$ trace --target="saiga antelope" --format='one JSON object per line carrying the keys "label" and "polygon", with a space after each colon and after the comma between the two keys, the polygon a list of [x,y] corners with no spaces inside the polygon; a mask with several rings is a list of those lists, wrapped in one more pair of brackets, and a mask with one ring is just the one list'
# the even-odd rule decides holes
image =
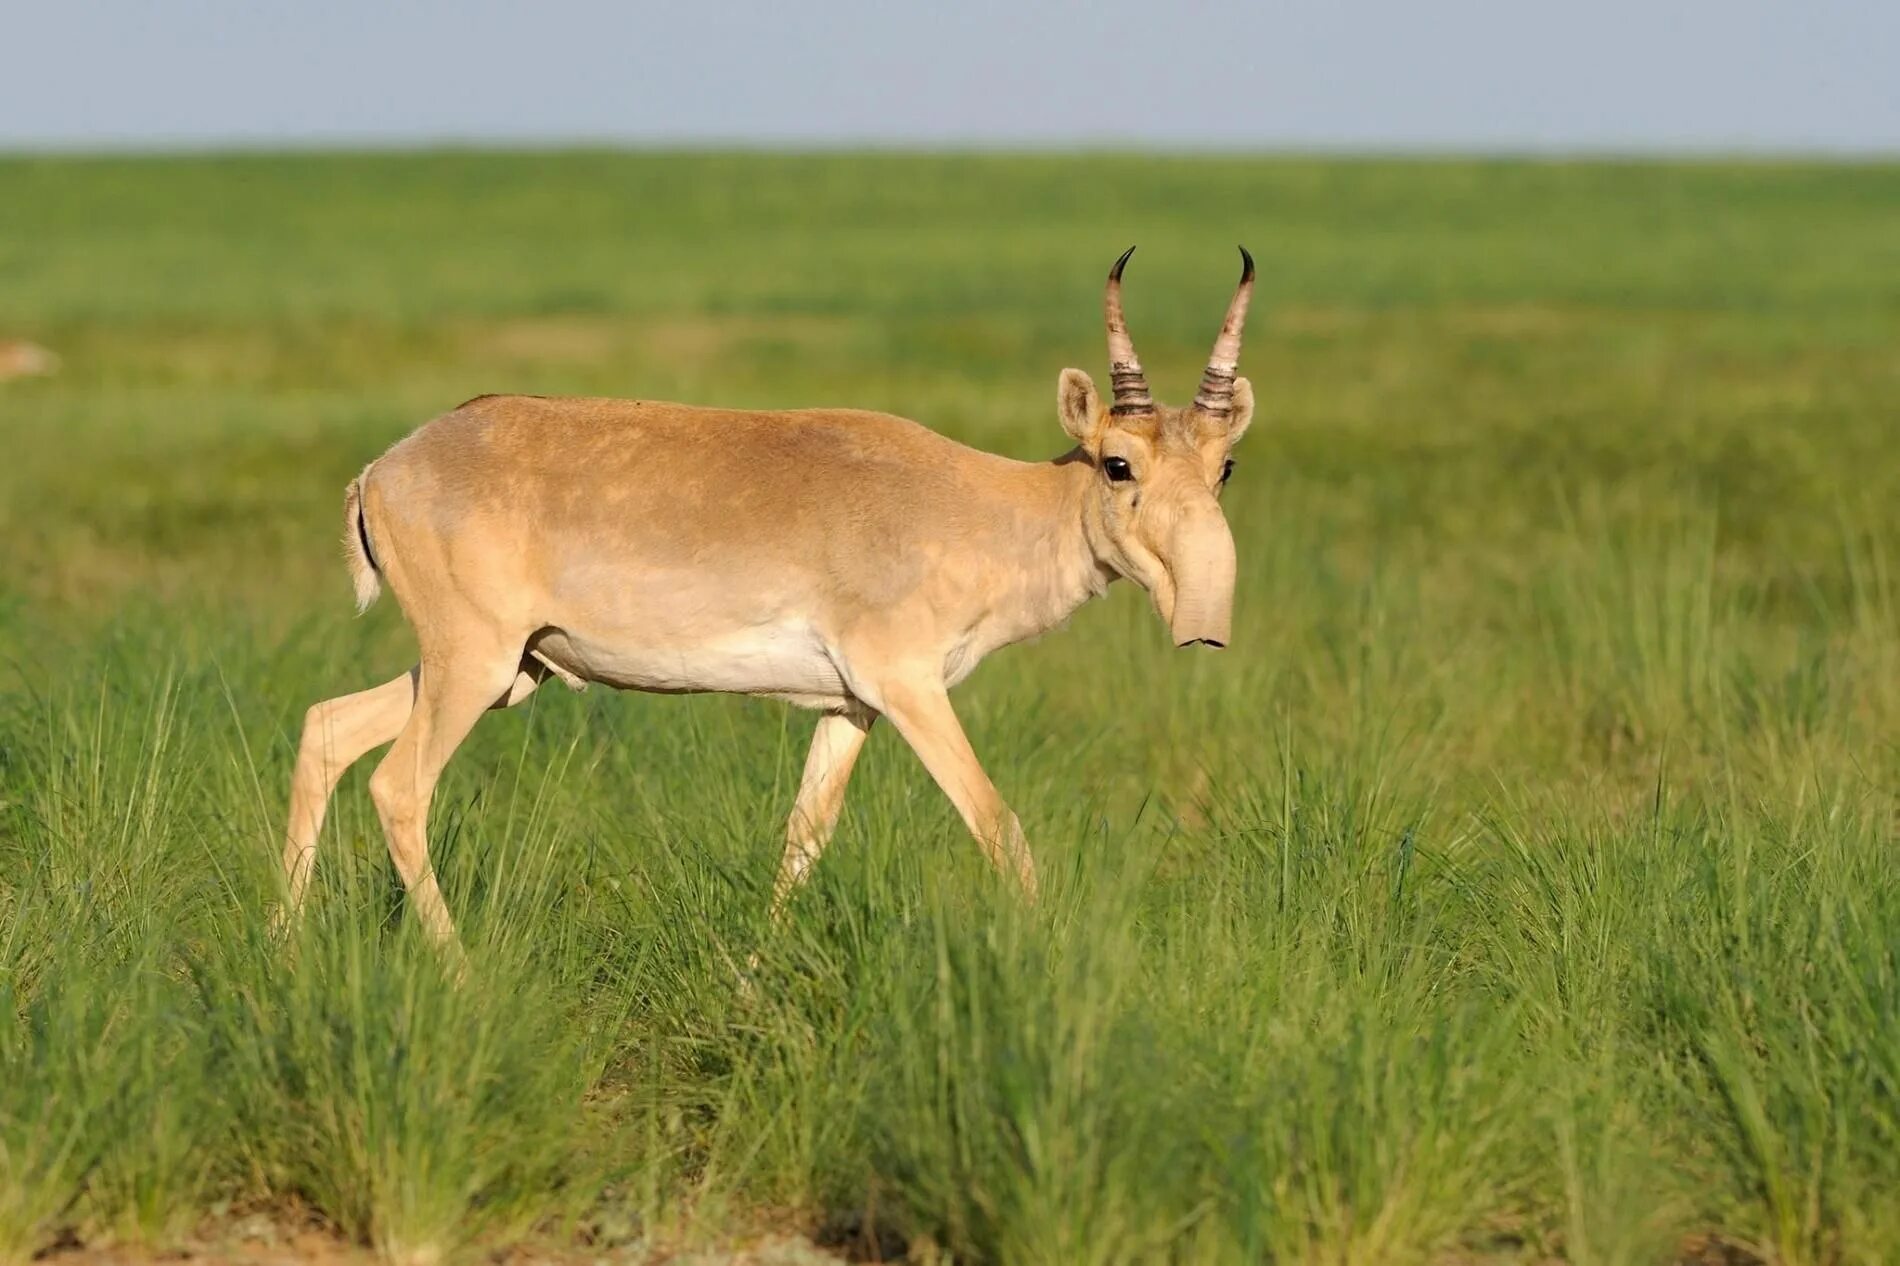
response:
{"label": "saiga antelope", "polygon": [[59,370],[59,357],[45,348],[31,342],[19,341],[0,341],[0,381],[23,377],[52,374]]}
{"label": "saiga antelope", "polygon": [[847,780],[874,720],[888,717],[950,800],[990,859],[1034,898],[1035,872],[1019,823],[979,764],[946,694],[991,651],[1049,630],[1119,577],[1143,585],[1178,646],[1228,642],[1235,548],[1218,500],[1255,403],[1248,380],[1234,376],[1255,271],[1243,247],[1243,270],[1191,407],[1156,404],[1122,318],[1121,277],[1132,247],[1109,272],[1104,302],[1113,400],[1105,409],[1088,374],[1070,367],[1058,376],[1057,415],[1075,447],[1051,462],[1026,463],[967,448],[900,417],[840,409],[758,412],[603,399],[482,396],[424,425],[370,464],[345,492],[345,546],[360,610],[388,583],[418,637],[420,664],[377,688],[319,703],[307,712],[294,774],[284,859],[290,920],[306,895],[327,803],[343,771],[372,748],[394,741],[369,785],[396,866],[425,929],[454,954],[460,948],[427,856],[426,821],[438,775],[484,711],[519,704],[548,676],[658,693],[727,692],[776,697],[821,712],[792,810],[772,905],[776,916],[834,832]]}

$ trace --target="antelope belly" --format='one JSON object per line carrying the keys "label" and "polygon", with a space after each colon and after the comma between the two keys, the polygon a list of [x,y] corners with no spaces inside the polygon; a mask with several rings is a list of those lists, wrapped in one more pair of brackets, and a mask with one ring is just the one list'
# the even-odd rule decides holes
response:
{"label": "antelope belly", "polygon": [[844,700],[846,687],[823,641],[802,621],[751,626],[689,640],[596,629],[549,629],[534,642],[534,649],[581,678],[618,688],[667,693],[714,692],[778,696],[817,706]]}

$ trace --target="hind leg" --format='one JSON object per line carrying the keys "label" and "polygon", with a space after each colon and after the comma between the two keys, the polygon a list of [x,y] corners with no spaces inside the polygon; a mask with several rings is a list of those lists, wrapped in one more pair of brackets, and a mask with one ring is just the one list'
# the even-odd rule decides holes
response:
{"label": "hind leg", "polygon": [[545,669],[521,667],[519,647],[505,651],[459,648],[454,656],[425,654],[413,707],[392,748],[370,778],[370,788],[394,861],[418,918],[433,939],[459,961],[460,946],[429,860],[426,833],[428,813],[437,782],[447,763],[484,711],[518,702],[537,685]]}
{"label": "hind leg", "polygon": [[419,669],[413,668],[401,676],[372,689],[320,702],[307,711],[291,788],[288,829],[283,858],[287,897],[278,921],[280,930],[296,922],[314,869],[317,843],[331,796],[343,773],[363,755],[395,738],[410,714]]}
{"label": "hind leg", "polygon": [[[276,921],[280,932],[293,924],[300,913],[314,869],[318,841],[330,799],[344,772],[370,751],[395,739],[410,718],[420,672],[419,666],[378,687],[315,704],[306,714],[291,790],[289,820],[283,859],[287,899]],[[525,663],[501,706],[510,706],[531,694],[546,672],[536,663]]]}

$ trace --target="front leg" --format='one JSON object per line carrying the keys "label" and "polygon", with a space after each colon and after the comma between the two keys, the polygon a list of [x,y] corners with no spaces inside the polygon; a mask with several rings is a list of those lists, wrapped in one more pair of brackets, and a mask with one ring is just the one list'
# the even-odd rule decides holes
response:
{"label": "front leg", "polygon": [[771,918],[778,921],[789,898],[803,882],[835,830],[847,782],[876,715],[861,709],[820,716],[786,831],[786,846],[771,902]]}
{"label": "front leg", "polygon": [[967,827],[1000,873],[1012,874],[1031,903],[1038,895],[1035,868],[1019,823],[981,766],[940,681],[909,677],[883,683],[879,701],[882,713],[889,718],[960,813]]}

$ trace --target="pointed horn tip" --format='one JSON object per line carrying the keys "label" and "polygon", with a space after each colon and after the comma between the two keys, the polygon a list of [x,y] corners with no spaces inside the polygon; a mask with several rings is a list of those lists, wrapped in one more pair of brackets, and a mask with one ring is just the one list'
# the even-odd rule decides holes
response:
{"label": "pointed horn tip", "polygon": [[1243,260],[1243,271],[1240,284],[1244,285],[1252,281],[1255,275],[1255,267],[1254,260],[1249,251],[1242,245],[1237,247]]}
{"label": "pointed horn tip", "polygon": [[1136,247],[1132,245],[1122,253],[1115,262],[1109,273],[1109,280],[1118,282],[1121,278],[1125,266],[1129,259],[1135,251]]}

